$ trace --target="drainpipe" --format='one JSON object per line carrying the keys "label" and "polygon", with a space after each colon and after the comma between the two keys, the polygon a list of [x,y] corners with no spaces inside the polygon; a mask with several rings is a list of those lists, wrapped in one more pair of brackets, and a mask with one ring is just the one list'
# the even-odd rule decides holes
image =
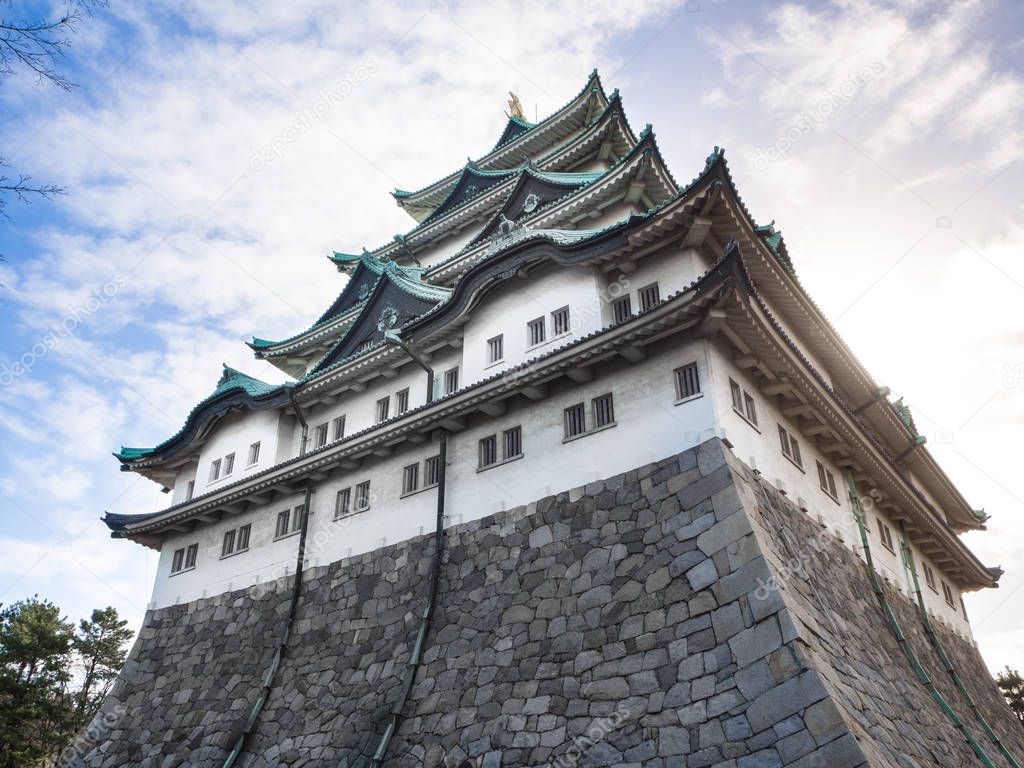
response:
{"label": "drainpipe", "polygon": [[308,441],[308,425],[295,399],[294,388],[289,390],[289,397],[294,411],[302,427],[302,432],[300,442],[300,449],[299,456],[305,455]]}
{"label": "drainpipe", "polygon": [[414,362],[424,369],[427,374],[427,403],[433,402],[436,399],[435,394],[435,380],[434,371],[422,357],[422,356],[412,350],[405,341],[401,339],[398,330],[393,329],[389,329],[384,332],[384,342],[400,347]]}

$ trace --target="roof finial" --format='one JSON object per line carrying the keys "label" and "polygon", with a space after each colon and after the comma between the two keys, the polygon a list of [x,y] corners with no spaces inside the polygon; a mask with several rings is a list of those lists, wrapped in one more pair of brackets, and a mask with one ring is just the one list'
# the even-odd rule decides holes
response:
{"label": "roof finial", "polygon": [[514,92],[509,91],[508,110],[506,114],[510,119],[514,117],[517,118],[524,119],[523,108],[520,100]]}

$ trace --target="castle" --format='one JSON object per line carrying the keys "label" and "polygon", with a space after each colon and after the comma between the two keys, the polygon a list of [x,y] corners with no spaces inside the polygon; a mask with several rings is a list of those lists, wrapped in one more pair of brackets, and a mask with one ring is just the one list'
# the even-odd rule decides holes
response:
{"label": "castle", "polygon": [[160,551],[150,609],[126,670],[104,710],[103,736],[75,759],[88,765],[475,765],[1017,765],[1023,740],[976,653],[961,594],[996,586],[1002,571],[983,565],[958,537],[985,524],[930,455],[907,407],[868,374],[800,284],[780,231],[751,218],[717,146],[687,184],[670,173],[650,126],[633,131],[617,91],[607,94],[595,70],[576,97],[538,124],[525,121],[514,96],[504,131],[491,151],[423,189],[392,193],[416,225],[374,250],[329,257],[347,278],[337,298],[311,327],[283,341],[252,339],[252,352],[293,379],[274,386],[227,366],[213,392],[193,409],[179,432],[153,448],[121,448],[120,467],[158,483],[172,494],[166,510],[104,517],[113,535]]}

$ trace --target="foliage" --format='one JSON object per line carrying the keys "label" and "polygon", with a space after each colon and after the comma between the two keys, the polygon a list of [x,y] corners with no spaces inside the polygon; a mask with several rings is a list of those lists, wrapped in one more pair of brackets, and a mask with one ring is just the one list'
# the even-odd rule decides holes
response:
{"label": "foliage", "polygon": [[1007,666],[1003,672],[997,674],[996,679],[997,684],[1007,701],[1010,708],[1024,726],[1024,679],[1019,671],[1011,669]]}
{"label": "foliage", "polygon": [[61,616],[59,608],[50,602],[33,597],[0,610],[0,768],[25,768],[40,764],[58,754],[93,718],[126,658],[126,645],[132,634],[113,608],[95,609],[88,620],[82,620],[77,628]]}

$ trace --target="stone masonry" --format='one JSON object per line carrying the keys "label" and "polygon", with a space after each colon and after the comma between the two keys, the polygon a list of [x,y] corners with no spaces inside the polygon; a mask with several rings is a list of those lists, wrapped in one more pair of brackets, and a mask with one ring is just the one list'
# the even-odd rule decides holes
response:
{"label": "stone masonry", "polygon": [[[980,762],[913,673],[877,604],[861,559],[741,464],[718,439],[654,464],[448,530],[439,606],[424,661],[385,764],[397,766],[505,766],[796,767],[893,766],[981,766]],[[238,766],[363,766],[380,738],[385,715],[405,670],[427,593],[433,538],[427,535],[308,572],[288,650],[270,697]],[[289,612],[290,578],[272,584],[149,612],[125,671],[81,747],[75,765],[158,768],[221,766],[257,695]],[[1002,700],[974,646],[943,628],[936,630],[988,721],[1018,759],[1024,757],[1022,731]],[[888,597],[916,653],[946,698],[997,766],[1006,765],[977,724],[929,645],[914,605],[893,590]]]}

